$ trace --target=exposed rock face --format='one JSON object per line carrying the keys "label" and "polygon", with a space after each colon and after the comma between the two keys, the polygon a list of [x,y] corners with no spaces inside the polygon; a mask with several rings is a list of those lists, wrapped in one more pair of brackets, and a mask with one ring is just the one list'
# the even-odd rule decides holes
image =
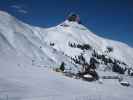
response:
{"label": "exposed rock face", "polygon": [[79,15],[72,13],[68,16],[67,20],[68,18],[68,21],[80,23],[79,24],[81,23]]}

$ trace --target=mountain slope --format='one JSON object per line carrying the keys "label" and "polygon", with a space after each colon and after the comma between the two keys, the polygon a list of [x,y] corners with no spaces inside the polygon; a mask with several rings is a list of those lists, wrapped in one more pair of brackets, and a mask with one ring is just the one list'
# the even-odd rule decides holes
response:
{"label": "mountain slope", "polygon": [[[10,48],[13,51],[17,54],[22,54],[28,57],[40,65],[41,64],[45,66],[56,66],[60,64],[61,62],[65,62],[67,67],[68,66],[73,68],[71,69],[75,69],[76,68],[71,66],[75,66],[72,62],[70,58],[71,58],[84,54],[85,58],[87,58],[88,64],[94,50],[99,55],[103,55],[108,57],[114,60],[119,60],[119,62],[123,62],[125,64],[130,68],[132,67],[133,63],[133,48],[132,48],[125,44],[120,42],[115,41],[102,38],[93,33],[85,27],[74,20],[75,21],[71,21],[67,20],[60,24],[54,27],[45,29],[28,25],[18,20],[7,13],[5,12],[0,11],[0,35],[1,41],[0,46],[1,44],[1,50],[5,51],[4,49]],[[91,50],[89,51],[85,49],[81,48],[82,45],[83,48],[83,44],[84,45],[90,46]],[[81,46],[80,47],[71,47],[73,44],[78,46]],[[108,52],[108,49],[112,49],[113,50]],[[3,47],[6,46],[8,47]]]}
{"label": "mountain slope", "polygon": [[[36,66],[32,65],[29,59],[21,56],[19,58],[11,54],[3,57],[0,52],[0,65],[1,63],[0,70],[0,99],[3,100],[13,100],[87,100],[89,99],[100,100],[98,99],[105,100],[132,100],[133,95],[132,94],[132,87],[125,87],[121,86],[117,80],[104,80],[104,84],[100,84],[97,82],[90,82],[90,83],[66,77],[61,74],[54,72],[53,71],[46,68],[40,67],[39,68]],[[118,90],[115,93],[114,90]],[[130,81],[133,82],[132,78]]]}
{"label": "mountain slope", "polygon": [[[124,74],[127,74],[128,70],[132,75],[133,59],[133,49],[127,45],[123,43],[115,41],[102,38],[93,33],[85,27],[75,20],[71,21],[67,20],[60,24],[54,27],[48,28],[42,28],[31,26],[20,21],[6,12],[0,11],[0,72],[0,99],[4,100],[8,99],[15,100],[61,100],[81,100],[86,99],[105,100],[109,99],[110,100],[114,99],[115,100],[132,100],[133,94],[132,96],[133,80],[128,76],[124,75],[120,75],[122,77],[130,82],[131,86],[126,88],[121,86],[118,80],[114,79],[106,80],[101,80],[104,82],[97,81],[90,83],[62,76],[63,73],[57,73],[50,69],[49,68],[59,67],[62,62],[66,63],[65,64],[65,72],[71,72],[75,74],[82,70],[84,63],[80,64],[79,62],[82,62],[83,59],[80,58],[84,57],[85,63],[90,64],[92,58],[96,60],[99,64],[96,64],[96,70],[101,78],[107,76],[120,76],[113,72],[125,69],[124,70]],[[117,90],[117,93],[114,93],[114,90]],[[117,68],[114,71],[113,68]]]}
{"label": "mountain slope", "polygon": [[[118,60],[121,62],[125,63],[130,68],[132,67],[133,63],[133,48],[132,48],[125,44],[120,42],[115,41],[102,38],[93,33],[85,27],[74,20],[75,21],[71,21],[67,20],[60,24],[54,27],[45,29],[28,25],[18,20],[7,13],[1,11],[0,14],[0,33],[1,41],[0,46],[1,44],[1,50],[5,51],[6,47],[2,46],[6,46],[9,48],[17,54],[23,54],[31,59],[33,60],[31,61],[36,61],[36,63],[40,65],[41,64],[45,66],[56,66],[60,64],[61,62],[65,62],[67,67],[68,66],[73,68],[71,69],[75,69],[75,68],[71,66],[74,66],[70,58],[72,58],[80,55],[83,54],[87,57],[88,64],[94,50],[95,51],[96,51],[98,55],[103,55],[113,59]],[[84,50],[80,48],[74,48],[69,45],[73,45],[72,44],[80,45],[81,46],[85,44],[89,45],[90,46],[92,50],[88,51],[89,50]],[[113,50],[110,52],[108,52],[108,48],[110,48]]]}
{"label": "mountain slope", "polygon": [[88,44],[94,48],[92,49],[94,49],[100,53],[103,54],[105,50],[106,52],[107,47],[111,47],[115,50],[109,54],[110,56],[123,61],[128,63],[129,65],[133,65],[133,61],[132,63],[133,57],[133,48],[132,48],[127,45],[120,42],[115,41],[102,38],[98,36],[97,36],[90,31],[85,27],[82,25],[75,22],[64,21],[66,22],[62,23],[68,26],[66,27],[62,26],[62,24],[52,28],[47,29],[46,28],[47,32],[44,32],[44,40],[50,42],[54,42],[55,44],[55,48],[64,52],[69,55],[74,54],[73,52],[76,52],[75,49],[72,49],[68,47],[68,43],[71,42],[71,43]]}
{"label": "mountain slope", "polygon": [[[12,51],[18,55],[25,55],[25,57],[27,57],[36,63],[36,64],[44,66],[53,66],[53,67],[58,65],[63,61],[64,61],[69,65],[73,66],[68,59],[68,57],[66,57],[59,52],[52,48],[44,42],[45,41],[41,39],[43,38],[40,38],[42,34],[39,34],[39,33],[36,28],[28,25],[18,20],[7,13],[1,11],[0,14],[0,42],[1,48],[0,50],[5,52],[6,53]],[[12,49],[8,51],[5,50],[8,48]],[[5,47],[6,45],[7,47]]]}

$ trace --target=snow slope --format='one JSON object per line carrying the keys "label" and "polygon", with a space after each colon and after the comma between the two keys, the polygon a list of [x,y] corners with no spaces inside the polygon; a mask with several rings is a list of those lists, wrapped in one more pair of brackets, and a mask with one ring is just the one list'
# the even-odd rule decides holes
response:
{"label": "snow slope", "polygon": [[[62,63],[60,62],[65,62],[67,68],[72,70],[73,72],[77,72],[81,66],[76,66],[71,59],[71,57],[78,55],[81,53],[86,53],[86,61],[90,59],[92,51],[88,52],[88,51],[83,52],[83,50],[76,48],[71,48],[68,44],[69,42],[74,43],[84,44],[84,43],[88,44],[100,54],[105,54],[107,45],[113,47],[114,51],[106,55],[110,57],[123,61],[127,64],[132,67],[133,65],[133,48],[132,48],[125,44],[111,40],[105,39],[98,36],[94,34],[82,25],[75,22],[70,22],[66,20],[66,21],[54,27],[50,28],[42,28],[31,26],[20,21],[6,12],[0,11],[0,100],[90,100],[88,99],[95,100],[113,100],[111,99],[118,100],[132,100],[133,96],[132,89],[133,91],[133,79],[127,76],[126,79],[131,82],[131,87],[124,87],[119,84],[118,80],[102,80],[105,82],[101,85],[98,81],[90,83],[79,80],[74,79],[63,76],[61,73],[57,73],[48,68],[58,67]],[[116,75],[116,73],[108,72],[101,72],[101,74],[106,74]],[[54,42],[54,45],[49,45]],[[115,93],[114,90],[118,90]]]}
{"label": "snow slope", "polygon": [[[16,56],[13,54],[2,56],[3,54],[0,53],[0,65],[1,63],[0,69],[1,67],[0,74],[0,100],[108,100],[132,100],[133,96],[132,89],[133,91],[133,85],[132,83],[132,87],[125,87],[121,86],[117,80],[106,80],[102,81],[104,82],[103,84],[99,84],[99,82],[87,82],[70,78],[64,76],[60,73],[53,72],[53,71],[47,68],[32,65],[31,61],[29,59],[22,56],[20,57]],[[131,77],[130,81],[133,83],[133,79]]]}
{"label": "snow slope", "polygon": [[133,64],[133,48],[132,48],[125,44],[120,42],[111,40],[105,39],[101,37],[100,37],[93,33],[85,27],[82,25],[75,22],[70,22],[66,20],[63,24],[66,24],[70,27],[65,27],[61,26],[62,24],[45,30],[48,32],[44,32],[44,40],[50,42],[54,42],[55,44],[55,48],[58,50],[62,51],[71,56],[77,55],[76,54],[76,53],[80,54],[80,50],[70,49],[72,48],[68,47],[68,42],[74,43],[72,42],[83,44],[88,44],[92,46],[95,50],[102,54],[105,50],[106,52],[106,47],[113,47],[114,49],[114,51],[110,54],[110,57],[113,57],[122,61],[127,62],[131,67]]}
{"label": "snow slope", "polygon": [[[5,12],[2,12],[1,10],[0,15],[0,47],[0,51],[2,51],[6,53],[8,53],[8,51],[12,51],[18,55],[22,55],[21,54],[27,57],[33,62],[40,65],[40,64],[44,66],[51,66],[55,67],[61,63],[63,61],[65,61],[68,65],[73,66],[75,66],[74,65],[70,63],[69,59],[63,55],[61,54],[63,53],[59,52],[53,48],[46,44],[42,38],[42,33],[38,32],[36,28],[23,23]],[[7,50],[5,49],[11,49],[9,50],[5,51]]]}
{"label": "snow slope", "polygon": [[[77,23],[78,22],[70,22],[66,20],[65,22],[54,27],[45,29],[31,26],[24,23],[18,20],[7,13],[5,12],[0,11],[0,33],[1,41],[0,45],[6,44],[9,48],[18,53],[22,53],[30,58],[39,60],[39,62],[44,61],[46,62],[44,63],[55,65],[55,63],[59,63],[61,59],[66,58],[67,60],[67,57],[63,57],[60,59],[61,56],[65,56],[63,54],[59,54],[56,52],[67,54],[65,55],[70,56],[72,57],[76,55],[78,55],[82,52],[80,49],[74,48],[74,49],[68,46],[68,42],[74,43],[78,43],[82,44],[85,43],[90,45],[98,52],[102,54],[106,49],[107,46],[113,47],[114,51],[108,55],[127,63],[130,67],[131,66],[133,65],[132,59],[133,61],[133,48],[132,48],[127,45],[120,42],[115,41],[102,38],[92,33],[92,32],[82,25]],[[52,43],[56,44],[52,47],[48,44]],[[61,26],[64,24],[69,26],[67,27]],[[4,49],[6,48],[0,47]],[[1,42],[5,41],[4,42],[4,43]],[[55,52],[57,53],[52,53]]]}

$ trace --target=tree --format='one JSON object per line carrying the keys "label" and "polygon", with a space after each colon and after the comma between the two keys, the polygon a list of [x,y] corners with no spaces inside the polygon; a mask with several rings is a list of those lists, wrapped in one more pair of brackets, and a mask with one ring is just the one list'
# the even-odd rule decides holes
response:
{"label": "tree", "polygon": [[51,42],[50,41],[50,46],[54,46],[55,44]]}
{"label": "tree", "polygon": [[122,68],[117,62],[114,62],[112,69],[112,71],[116,72],[120,74],[124,74],[126,70],[126,68]]}
{"label": "tree", "polygon": [[113,51],[113,47],[109,47],[108,45],[107,50],[108,52],[112,52]]}
{"label": "tree", "polygon": [[66,63],[62,62],[59,69],[63,72],[65,69],[65,64]]}

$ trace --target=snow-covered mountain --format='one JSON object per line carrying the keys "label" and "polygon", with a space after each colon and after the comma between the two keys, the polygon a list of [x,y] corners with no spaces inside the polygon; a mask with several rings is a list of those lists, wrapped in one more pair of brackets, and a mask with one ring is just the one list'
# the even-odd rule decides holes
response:
{"label": "snow-covered mountain", "polygon": [[[58,25],[54,27],[48,28],[41,28],[29,25],[22,22],[17,19],[6,12],[0,11],[0,70],[0,86],[2,89],[0,92],[8,95],[13,99],[12,96],[15,96],[15,100],[18,100],[17,97],[21,100],[23,98],[31,98],[33,100],[32,96],[41,96],[36,100],[42,100],[42,94],[43,97],[48,96],[50,92],[55,94],[51,94],[55,97],[64,94],[59,94],[62,93],[58,91],[57,94],[54,92],[55,90],[50,91],[49,89],[53,82],[58,83],[54,85],[58,87],[52,87],[57,90],[59,86],[60,91],[67,91],[66,95],[68,92],[67,88],[71,88],[76,89],[72,92],[77,95],[82,92],[78,92],[78,85],[81,91],[85,93],[87,85],[84,83],[76,81],[76,80],[72,81],[73,86],[70,86],[71,81],[68,79],[54,73],[50,72],[46,69],[50,67],[51,68],[59,67],[62,62],[66,63],[65,64],[65,70],[68,70],[73,73],[77,73],[82,70],[83,62],[90,64],[90,61],[92,58],[96,60],[97,64],[96,69],[101,76],[107,73],[111,71],[111,73],[116,72],[122,74],[126,74],[130,76],[133,75],[133,48],[123,43],[117,41],[106,39],[96,35],[84,26],[79,23],[79,18],[71,21],[70,17],[65,21]],[[27,96],[24,92],[26,90],[21,89],[24,84],[24,89],[30,89],[26,92],[33,92]],[[44,86],[40,83],[45,83],[45,85],[49,86],[48,89],[40,89]],[[16,89],[13,93],[15,94],[11,94],[10,90]],[[48,90],[48,94],[40,93]],[[79,84],[81,83],[86,85],[84,88],[80,88],[84,85]],[[43,74],[42,68],[46,67]],[[43,76],[46,82],[42,81]],[[116,96],[115,99],[122,99]],[[62,85],[60,82],[64,83],[65,81],[65,85]],[[58,77],[52,78],[49,76],[54,77],[54,75]],[[113,92],[109,92],[107,96],[111,97],[108,95]],[[33,87],[39,84],[39,87]],[[128,97],[127,94],[123,100]],[[59,81],[53,81],[57,79],[59,79]],[[1,91],[7,90],[6,92],[2,92]],[[105,96],[104,100],[108,99]],[[89,87],[93,86],[91,83]],[[81,56],[84,59],[80,59]],[[30,83],[31,81],[36,83]],[[5,87],[9,85],[9,88]],[[68,87],[64,88],[60,86]],[[109,88],[105,88],[106,91]],[[92,91],[96,91],[93,88]],[[20,91],[17,95],[17,91]],[[130,98],[131,96],[130,92],[129,94]],[[112,96],[110,100],[114,98]],[[63,100],[62,97],[59,99]],[[59,78],[64,78],[60,80]],[[73,85],[76,84],[76,86]],[[15,88],[10,88],[13,87]],[[25,99],[28,100],[30,99]],[[47,99],[50,100],[52,99]],[[107,72],[106,71],[107,68]]]}
{"label": "snow-covered mountain", "polygon": [[6,54],[10,52],[11,50],[15,55],[19,56],[24,55],[24,56],[29,58],[34,63],[39,64],[37,65],[49,66],[53,66],[53,67],[59,64],[60,64],[61,61],[64,61],[69,64],[67,65],[71,64],[71,66],[73,66],[70,62],[68,58],[69,57],[64,56],[61,52],[58,51],[46,44],[46,43],[43,38],[43,35],[45,31],[45,29],[41,31],[40,30],[39,28],[33,27],[26,24],[18,20],[12,16],[5,12],[2,12],[1,10],[0,15],[0,50],[2,53],[6,53]]}
{"label": "snow-covered mountain", "polygon": [[[105,39],[101,37],[98,36],[82,25],[75,21],[71,21],[67,20],[60,24],[54,27],[50,28],[42,28],[31,26],[20,21],[16,19],[16,18],[5,12],[0,11],[0,48],[1,52],[3,52],[7,53],[11,51],[18,55],[20,54],[30,58],[33,62],[40,65],[41,64],[45,66],[53,66],[58,65],[62,62],[65,62],[67,66],[71,66],[72,67],[74,66],[70,58],[77,56],[83,53],[86,58],[87,61],[89,61],[92,53],[95,50],[99,55],[103,55],[102,54],[120,61],[123,62],[130,67],[132,67],[133,63],[133,48],[132,48],[127,45],[123,43],[111,40]],[[82,46],[85,44],[90,46],[92,50],[88,50],[76,47],[75,48],[69,45],[74,45],[72,44]],[[110,52],[107,52],[109,48],[114,49]]]}

